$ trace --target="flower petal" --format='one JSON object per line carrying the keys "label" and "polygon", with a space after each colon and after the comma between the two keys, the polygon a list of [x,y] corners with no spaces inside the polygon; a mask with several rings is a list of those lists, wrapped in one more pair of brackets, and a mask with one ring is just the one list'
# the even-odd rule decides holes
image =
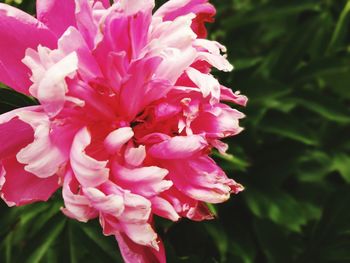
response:
{"label": "flower petal", "polygon": [[155,16],[162,17],[164,21],[173,20],[177,17],[192,13],[196,14],[196,16],[193,20],[192,24],[192,28],[197,35],[201,38],[205,38],[207,34],[204,22],[213,22],[213,17],[216,12],[215,8],[206,0],[195,0],[197,1],[189,0],[170,0],[160,7],[155,14]]}
{"label": "flower petal", "polygon": [[221,203],[227,200],[230,196],[231,192],[237,193],[243,190],[242,186],[226,176],[224,172],[220,169],[212,159],[203,156],[195,159],[190,159],[186,161],[177,162],[167,162],[166,166],[169,171],[169,178],[171,178],[176,188],[190,197],[196,200],[211,203]]}
{"label": "flower petal", "polygon": [[59,0],[49,0],[51,1],[43,0],[36,0],[36,6],[37,16],[38,20],[45,24],[49,29],[55,33],[57,37],[60,37],[66,29],[70,26],[76,26],[75,11],[75,0],[67,0],[63,1]]}
{"label": "flower petal", "polygon": [[175,136],[170,139],[154,145],[147,152],[153,156],[153,157],[161,159],[184,159],[190,157],[204,149],[207,145],[206,140],[202,136],[198,135],[191,135],[187,136]]}
{"label": "flower petal", "polygon": [[53,193],[57,190],[59,186],[58,181],[58,176],[52,176],[48,178],[43,179],[39,178],[25,170],[23,165],[17,162],[14,156],[10,158],[2,160],[2,175],[0,178],[0,185],[2,184],[0,191],[1,196],[7,204],[11,206],[14,205],[18,206],[28,204],[39,201],[47,201]]}
{"label": "flower petal", "polygon": [[172,181],[163,180],[168,173],[168,171],[159,167],[155,166],[137,168],[131,169],[121,166],[114,162],[112,169],[113,177],[117,183],[117,184],[126,189],[130,189],[132,192],[146,197],[153,196],[168,189],[172,186]]}
{"label": "flower petal", "polygon": [[30,71],[21,61],[25,54],[25,50],[28,48],[36,48],[40,44],[53,48],[56,46],[57,40],[53,33],[48,28],[33,17],[11,6],[0,3],[0,81],[20,92],[28,94],[28,89],[32,83],[29,79]]}
{"label": "flower petal", "polygon": [[153,263],[157,262],[161,263],[165,263],[166,261],[164,248],[162,242],[158,240],[159,251],[140,245],[136,244],[129,238],[125,234],[121,233],[116,233],[115,235],[124,260],[127,263]]}
{"label": "flower petal", "polygon": [[106,166],[108,161],[98,161],[89,156],[85,153],[85,149],[91,142],[91,135],[86,127],[80,130],[76,135],[73,142],[70,155],[71,165],[75,175],[78,181],[85,187],[94,187],[99,185],[107,181],[109,176],[109,170]]}
{"label": "flower petal", "polygon": [[159,216],[169,219],[173,221],[178,221],[180,218],[179,214],[178,214],[174,208],[168,201],[163,198],[156,196],[151,199],[152,205],[152,211]]}
{"label": "flower petal", "polygon": [[[34,132],[31,126],[24,122],[18,119],[15,113],[16,111],[11,112],[0,116],[0,143],[1,147],[0,156],[0,160],[9,156],[14,155],[21,149],[33,141],[34,137]],[[11,120],[7,120],[5,115],[9,116]],[[1,123],[3,119],[4,123]],[[12,115],[11,117],[8,115]]]}
{"label": "flower petal", "polygon": [[[46,178],[52,176],[57,173],[68,158],[67,153],[67,149],[71,140],[68,138],[71,136],[69,131],[66,130],[59,134],[53,135],[50,121],[47,115],[43,112],[23,111],[17,114],[20,119],[31,126],[34,131],[34,141],[18,152],[16,156],[18,161],[23,164],[25,164],[25,170],[41,178]],[[59,136],[59,140],[55,144],[54,140],[56,136]]]}
{"label": "flower petal", "polygon": [[86,222],[91,219],[98,217],[98,211],[92,207],[90,200],[80,192],[80,185],[74,177],[73,172],[69,169],[66,174],[64,178],[63,188],[62,193],[64,201],[65,207],[60,210],[67,216],[75,219],[82,222]]}
{"label": "flower petal", "polygon": [[145,146],[143,145],[141,145],[136,148],[130,147],[126,149],[125,156],[125,160],[128,164],[134,166],[140,166],[146,157],[146,153]]}
{"label": "flower petal", "polygon": [[84,189],[84,193],[89,199],[93,207],[100,212],[107,213],[113,216],[118,217],[124,210],[124,201],[122,196],[114,194],[110,195],[106,195],[101,191],[95,188],[89,187],[91,188],[88,188]]}
{"label": "flower petal", "polygon": [[118,152],[124,144],[128,142],[134,135],[132,128],[128,127],[122,127],[112,132],[105,138],[104,143],[104,144],[106,148],[110,154],[114,154]]}

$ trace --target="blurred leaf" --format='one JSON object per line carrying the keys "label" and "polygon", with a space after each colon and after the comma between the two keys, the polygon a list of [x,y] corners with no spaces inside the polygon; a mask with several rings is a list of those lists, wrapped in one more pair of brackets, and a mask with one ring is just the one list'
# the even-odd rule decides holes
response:
{"label": "blurred leaf", "polygon": [[301,106],[331,121],[337,122],[342,124],[346,124],[350,123],[350,110],[346,107],[342,105],[341,101],[335,99],[329,96],[324,95],[320,95],[316,93],[303,92],[304,99],[300,97],[296,98],[289,98],[289,100],[299,104]]}
{"label": "blurred leaf", "polygon": [[336,154],[333,159],[333,163],[332,168],[340,173],[346,182],[350,183],[350,156],[344,153],[336,153]]}
{"label": "blurred leaf", "polygon": [[238,27],[242,27],[248,24],[251,24],[263,21],[265,22],[269,20],[274,20],[287,17],[291,15],[295,15],[301,12],[306,11],[319,11],[320,9],[319,4],[311,3],[307,3],[301,4],[303,3],[293,4],[285,4],[275,3],[268,5],[263,5],[255,8],[254,10],[233,16],[225,20],[224,21],[228,29],[236,28]]}
{"label": "blurred leaf", "polygon": [[349,29],[348,26],[350,18],[350,1],[347,1],[345,6],[339,17],[337,24],[332,36],[331,40],[329,44],[329,50],[337,48],[339,48],[344,40]]}
{"label": "blurred leaf", "polygon": [[311,239],[309,240],[307,248],[297,261],[300,262],[310,262],[310,260],[314,262],[346,262],[350,256],[350,251],[347,249],[343,249],[349,244],[350,236],[350,213],[348,213],[348,205],[350,202],[350,191],[349,186],[337,190],[331,195],[324,207],[322,217],[318,222],[314,229]]}
{"label": "blurred leaf", "polygon": [[255,216],[262,219],[270,219],[275,223],[280,225],[292,231],[299,232],[301,231],[301,226],[305,225],[308,221],[318,217],[319,213],[314,213],[318,210],[313,208],[311,204],[303,203],[305,202],[300,203],[290,195],[278,190],[271,188],[266,188],[264,192],[255,189],[251,187],[247,187],[245,198],[248,206]]}
{"label": "blurred leaf", "polygon": [[55,224],[54,225],[52,221],[51,224],[48,228],[47,226],[46,234],[41,242],[41,243],[30,255],[26,261],[26,262],[31,263],[37,263],[41,262],[41,261],[50,248],[51,245],[55,242],[57,237],[60,235],[66,223],[66,221],[65,220],[61,220]]}
{"label": "blurred leaf", "polygon": [[274,134],[279,136],[288,138],[293,140],[298,141],[307,145],[318,145],[317,135],[303,123],[294,118],[290,115],[284,115],[275,113],[270,115],[265,116],[261,124],[261,129],[266,132]]}

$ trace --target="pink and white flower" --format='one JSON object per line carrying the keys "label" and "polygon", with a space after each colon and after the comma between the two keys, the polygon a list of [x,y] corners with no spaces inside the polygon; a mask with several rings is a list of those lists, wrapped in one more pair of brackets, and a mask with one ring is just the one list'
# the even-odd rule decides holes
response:
{"label": "pink and white flower", "polygon": [[107,0],[37,0],[37,19],[6,4],[0,4],[0,81],[18,91],[36,98],[41,104],[18,109],[0,116],[0,196],[10,207],[46,200],[61,186],[65,207],[61,209],[65,215],[83,222],[99,217],[105,235],[115,235],[125,262],[165,262],[164,248],[153,227],[153,215],[176,221],[183,217],[195,220],[212,219],[206,203],[220,203],[226,201],[232,193],[239,193],[243,188],[224,173],[208,155],[213,147],[224,153],[228,146],[219,140],[242,132],[238,121],[245,116],[222,101],[245,105],[247,98],[221,85],[210,73],[212,67],[228,72],[233,69],[224,54],[226,48],[214,41],[206,40],[205,22],[213,21],[215,8],[205,0],[170,0],[153,14],[154,0],[116,0],[112,6]]}

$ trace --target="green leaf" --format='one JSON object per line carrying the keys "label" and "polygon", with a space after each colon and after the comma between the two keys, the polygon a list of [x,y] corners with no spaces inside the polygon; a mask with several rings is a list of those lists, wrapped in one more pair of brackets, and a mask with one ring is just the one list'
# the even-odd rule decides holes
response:
{"label": "green leaf", "polygon": [[342,104],[340,100],[337,100],[331,97],[322,96],[315,92],[315,93],[311,94],[307,92],[303,92],[304,99],[300,97],[296,98],[295,97],[288,99],[298,104],[304,108],[309,110],[327,119],[327,120],[337,122],[341,124],[350,124],[350,113],[349,109]]}
{"label": "green leaf", "polygon": [[263,219],[269,219],[275,223],[280,225],[294,232],[301,232],[301,227],[311,220],[319,216],[320,212],[314,213],[318,210],[310,204],[300,203],[290,195],[281,191],[271,188],[266,188],[264,192],[261,190],[257,190],[252,187],[247,187],[244,196],[249,208],[256,217]]}
{"label": "green leaf", "polygon": [[263,119],[261,125],[260,129],[266,132],[274,134],[279,136],[284,137],[309,145],[313,146],[318,145],[318,139],[315,133],[304,124],[295,118],[290,115],[284,115],[277,113],[273,113],[275,114],[268,115]]}
{"label": "green leaf", "polygon": [[17,108],[29,106],[38,104],[37,103],[37,102],[34,98],[26,96],[11,89],[4,87],[0,87],[0,113],[3,113]]}
{"label": "green leaf", "polygon": [[347,183],[350,183],[350,156],[349,154],[341,153],[336,153],[333,159],[332,169],[338,171]]}
{"label": "green leaf", "polygon": [[54,222],[50,222],[52,223],[47,227],[46,232],[42,239],[39,246],[34,249],[28,257],[26,261],[26,262],[31,263],[39,263],[43,259],[45,255],[61,233],[64,228],[66,224],[66,220],[62,220],[61,218],[54,223],[56,223],[57,224],[53,224]]}
{"label": "green leaf", "polygon": [[238,15],[230,17],[223,22],[227,25],[227,29],[232,29],[234,28],[246,26],[246,25],[261,22],[266,22],[271,20],[275,20],[283,18],[290,16],[298,15],[300,13],[304,11],[316,11],[316,12],[320,10],[320,4],[310,3],[286,4],[276,3],[272,5],[263,5],[248,12],[242,13]]}
{"label": "green leaf", "polygon": [[328,48],[329,50],[333,50],[337,48],[341,47],[342,42],[345,40],[346,34],[347,33],[349,29],[348,27],[350,19],[350,1],[348,0],[346,3],[344,8],[339,17]]}

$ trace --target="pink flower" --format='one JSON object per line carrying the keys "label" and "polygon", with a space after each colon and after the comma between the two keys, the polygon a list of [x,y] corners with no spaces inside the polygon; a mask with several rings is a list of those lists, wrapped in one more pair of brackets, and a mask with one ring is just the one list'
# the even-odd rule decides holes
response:
{"label": "pink flower", "polygon": [[239,120],[245,116],[221,101],[245,105],[247,98],[222,86],[210,73],[212,66],[224,71],[231,71],[232,67],[223,54],[225,48],[217,42],[204,39],[206,35],[204,23],[211,20],[216,10],[205,0],[170,0],[152,15],[154,0],[119,0],[112,5],[106,0],[37,0],[37,19],[5,4],[0,4],[0,81],[20,92],[36,97],[41,105],[18,109],[0,116],[0,196],[10,206],[47,200],[61,186],[65,205],[62,210],[65,215],[83,222],[99,217],[105,235],[115,235],[126,262],[166,262],[163,246],[153,228],[153,216],[157,215],[174,221],[184,217],[194,220],[212,219],[206,203],[220,203],[226,201],[232,193],[239,193],[243,188],[224,173],[208,155],[213,147],[224,153],[228,146],[219,140],[237,134],[243,129],[239,127]]}

